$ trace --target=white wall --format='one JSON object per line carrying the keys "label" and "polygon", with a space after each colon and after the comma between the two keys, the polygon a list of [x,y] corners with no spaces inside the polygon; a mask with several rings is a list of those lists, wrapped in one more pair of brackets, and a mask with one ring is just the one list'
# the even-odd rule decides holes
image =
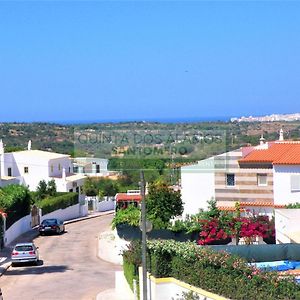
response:
{"label": "white wall", "polygon": [[275,225],[276,239],[276,243],[289,243],[293,242],[292,240],[293,236],[298,235],[299,235],[300,231],[300,209],[275,209]]}
{"label": "white wall", "polygon": [[291,203],[300,202],[300,191],[298,192],[291,191],[291,175],[300,175],[300,166],[290,166],[274,165],[273,177],[274,183],[274,204],[287,204]]}
{"label": "white wall", "polygon": [[104,211],[114,210],[115,208],[115,201],[110,200],[106,201],[105,200],[103,201],[97,202],[97,206],[96,210],[100,212],[106,212]]}
{"label": "white wall", "polygon": [[[51,218],[57,218],[63,221],[85,216],[88,214],[88,210],[86,205],[83,205],[78,204],[71,206],[64,209],[60,209],[45,215],[41,217],[41,223],[44,219]],[[5,245],[8,245],[18,237],[26,232],[31,230],[31,215],[29,215],[24,217],[16,222],[5,232],[4,241]]]}
{"label": "white wall", "polygon": [[194,214],[198,212],[200,208],[207,209],[207,201],[215,197],[215,176],[213,168],[214,161],[213,158],[210,158],[205,160],[201,161],[194,165],[183,167],[181,169],[181,191],[182,199],[184,203],[184,211],[183,215],[190,214]]}
{"label": "white wall", "polygon": [[84,216],[82,215],[81,214],[85,212],[85,211],[81,209],[81,205],[80,204],[76,204],[76,205],[71,206],[64,209],[60,209],[50,213],[42,216],[41,221],[41,222],[46,219],[53,218],[57,218],[61,220],[62,221],[64,221]]}
{"label": "white wall", "polygon": [[[199,297],[199,300],[229,300],[224,297],[217,295],[199,288],[194,287],[181,281],[177,280],[174,278],[169,278],[157,279],[152,276],[149,276],[147,284],[147,300],[155,300],[178,299],[183,299],[182,294],[183,292],[187,293],[191,291]],[[142,269],[140,266],[139,271],[139,279],[140,295],[140,299],[143,299],[143,286]]]}
{"label": "white wall", "polygon": [[[64,167],[66,172],[66,173],[72,173],[73,170],[72,169],[73,167],[71,159],[67,157],[63,157],[61,158],[53,159],[49,160],[48,167],[49,176],[62,176],[62,171]],[[51,172],[51,166],[53,166],[53,172]],[[60,170],[59,168],[60,165]],[[70,172],[69,171],[70,169]]]}
{"label": "white wall", "polygon": [[19,236],[28,231],[31,230],[31,215],[29,215],[22,218],[16,222],[7,230],[6,230],[4,238],[4,244],[7,245],[11,243],[13,241]]}

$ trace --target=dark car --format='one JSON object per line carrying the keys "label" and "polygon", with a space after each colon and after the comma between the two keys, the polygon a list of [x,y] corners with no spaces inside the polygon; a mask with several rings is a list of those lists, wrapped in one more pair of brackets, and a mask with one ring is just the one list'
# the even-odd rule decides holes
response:
{"label": "dark car", "polygon": [[65,227],[63,222],[58,219],[46,219],[44,220],[43,220],[39,227],[39,231],[40,235],[43,235],[47,233],[54,233],[59,234],[65,231]]}

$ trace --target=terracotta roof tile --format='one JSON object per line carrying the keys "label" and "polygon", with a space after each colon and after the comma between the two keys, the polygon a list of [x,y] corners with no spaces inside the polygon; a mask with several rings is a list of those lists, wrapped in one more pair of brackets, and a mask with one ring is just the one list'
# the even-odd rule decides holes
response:
{"label": "terracotta roof tile", "polygon": [[119,201],[141,201],[142,199],[141,195],[137,194],[118,193],[117,195],[116,193],[116,199],[117,203]]}
{"label": "terracotta roof tile", "polygon": [[291,164],[296,165],[300,164],[300,143],[294,143],[288,142],[290,143],[275,143],[271,145],[268,149],[258,150],[254,150],[247,155],[243,158],[238,161],[242,164],[247,163],[261,163],[284,164],[289,165]]}

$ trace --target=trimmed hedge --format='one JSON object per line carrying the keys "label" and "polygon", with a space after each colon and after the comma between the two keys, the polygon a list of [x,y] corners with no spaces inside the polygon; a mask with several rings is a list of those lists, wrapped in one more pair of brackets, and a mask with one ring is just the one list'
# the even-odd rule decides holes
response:
{"label": "trimmed hedge", "polygon": [[[170,240],[163,241],[159,240],[155,241],[148,241],[148,271],[156,277],[173,277],[192,285],[228,298],[238,300],[261,300],[290,299],[300,299],[300,287],[295,281],[293,277],[286,276],[284,279],[276,272],[264,272],[248,265],[245,260],[237,256],[231,255],[225,252],[217,252],[207,247],[199,246],[190,242],[183,243]],[[128,257],[134,257],[133,253],[129,254],[130,251],[141,251],[136,247],[131,248],[123,253]]]}
{"label": "trimmed hedge", "polygon": [[21,185],[17,185],[13,184],[14,185],[10,185],[3,187],[0,191],[0,208],[7,214],[6,223],[6,230],[13,224],[20,219],[30,213],[30,209],[31,197],[30,193],[27,187]]}
{"label": "trimmed hedge", "polygon": [[59,209],[63,209],[68,207],[79,203],[78,194],[73,192],[71,193],[62,193],[55,197],[47,198],[40,201],[36,203],[37,206],[42,209],[42,214],[44,215]]}
{"label": "trimmed hedge", "polygon": [[141,246],[140,241],[134,241],[129,244],[128,249],[123,252],[123,267],[124,275],[131,289],[133,290],[133,280],[134,278],[137,282],[137,294],[139,299],[139,279],[138,268],[141,264]]}
{"label": "trimmed hedge", "polygon": [[136,267],[133,263],[129,263],[128,261],[124,260],[123,261],[123,267],[124,275],[132,291],[133,291],[133,280],[135,279],[137,283],[137,288],[138,286],[139,278],[138,273]]}

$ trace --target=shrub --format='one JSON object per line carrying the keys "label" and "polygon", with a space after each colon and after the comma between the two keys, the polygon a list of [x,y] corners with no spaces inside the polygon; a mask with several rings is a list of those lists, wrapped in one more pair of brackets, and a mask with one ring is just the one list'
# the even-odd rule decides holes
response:
{"label": "shrub", "polygon": [[29,214],[30,212],[31,196],[28,188],[20,185],[8,185],[0,190],[0,208],[7,214],[6,225],[6,230],[14,223],[23,217]]}
{"label": "shrub", "polygon": [[169,240],[148,241],[149,260],[148,269],[155,277],[174,277],[187,283],[206,290],[223,296],[232,299],[240,300],[244,299],[251,300],[300,299],[300,286],[296,284],[293,278],[288,276],[284,278],[275,272],[263,272],[251,266],[243,259],[237,256],[229,254],[225,252],[218,252],[206,247],[202,247],[190,242],[182,243]]}
{"label": "shrub", "polygon": [[154,222],[158,219],[164,224],[166,224],[165,227],[166,228],[171,218],[181,215],[183,211],[183,204],[180,192],[172,190],[166,183],[157,183],[149,185],[149,192],[146,201],[147,211],[150,220]]}
{"label": "shrub", "polygon": [[123,267],[124,275],[131,289],[133,290],[133,280],[135,279],[137,282],[137,294],[139,295],[139,284],[138,266],[141,265],[141,243],[138,241],[133,241],[123,253]]}
{"label": "shrub", "polygon": [[56,210],[61,209],[63,209],[73,205],[78,204],[78,194],[76,193],[59,193],[59,195],[58,196],[44,199],[36,203],[37,206],[42,209],[42,214],[44,215]]}
{"label": "shrub", "polygon": [[139,208],[137,208],[132,205],[131,205],[124,209],[119,209],[116,213],[114,218],[112,221],[112,226],[113,230],[117,225],[126,224],[133,226],[139,226],[140,218],[141,213]]}

